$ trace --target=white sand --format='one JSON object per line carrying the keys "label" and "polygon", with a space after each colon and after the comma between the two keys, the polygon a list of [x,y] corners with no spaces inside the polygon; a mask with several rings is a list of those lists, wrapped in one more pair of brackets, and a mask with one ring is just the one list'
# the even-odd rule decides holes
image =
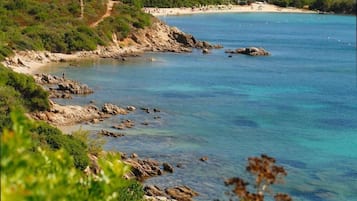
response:
{"label": "white sand", "polygon": [[104,55],[116,54],[135,53],[141,53],[143,50],[135,45],[121,48],[118,46],[115,45],[106,47],[98,46],[97,50],[91,51],[80,51],[69,54],[57,53],[52,53],[48,51],[16,51],[14,55],[5,59],[5,60],[1,62],[3,65],[19,73],[30,74],[34,74],[38,72],[40,68],[54,64],[64,62],[72,62],[85,59],[97,59]]}
{"label": "white sand", "polygon": [[307,9],[289,8],[284,8],[269,4],[265,3],[254,3],[249,6],[247,5],[241,6],[237,5],[233,5],[207,6],[199,8],[148,8],[144,8],[144,12],[149,13],[155,16],[176,15],[190,15],[194,14],[217,13],[230,13],[253,12],[264,12],[287,13],[316,13],[316,11],[306,10]]}
{"label": "white sand", "polygon": [[55,63],[63,61],[73,61],[78,59],[82,57],[78,54],[69,54],[55,53],[51,53],[47,51],[16,51],[14,56],[5,59],[5,61],[1,62],[3,65],[12,69],[16,72],[20,73],[29,74],[34,74],[39,68]]}

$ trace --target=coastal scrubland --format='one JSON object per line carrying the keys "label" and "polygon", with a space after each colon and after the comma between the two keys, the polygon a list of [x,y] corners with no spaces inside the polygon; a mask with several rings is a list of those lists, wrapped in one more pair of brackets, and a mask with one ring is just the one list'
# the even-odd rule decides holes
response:
{"label": "coastal scrubland", "polygon": [[[91,165],[88,153],[99,156],[102,148],[98,144],[90,143],[89,136],[83,131],[78,131],[70,135],[65,135],[58,129],[46,123],[29,119],[25,114],[32,111],[41,111],[49,108],[48,93],[34,82],[32,77],[14,72],[0,65],[0,116],[1,138],[1,200],[98,200],[108,199],[115,200],[141,200],[143,195],[142,185],[136,181],[125,179],[125,174],[129,172],[131,168],[120,161],[120,154],[102,154],[98,162],[101,174],[90,174]],[[86,167],[89,171],[85,172]]]}
{"label": "coastal scrubland", "polygon": [[[123,177],[130,171],[130,167],[120,160],[120,154],[103,154],[99,145],[91,143],[88,134],[81,131],[68,135],[56,128],[44,122],[35,121],[28,117],[28,113],[48,110],[50,106],[48,94],[41,86],[37,85],[31,76],[20,74],[0,65],[0,121],[1,143],[1,200],[142,200],[143,194],[142,185],[136,181]],[[84,11],[82,16],[80,1],[74,0],[49,1],[43,0],[2,0],[0,4],[0,61],[20,50],[46,50],[52,52],[70,53],[74,51],[96,49],[98,45],[106,45],[111,42],[114,34],[119,38],[123,38],[133,31],[150,25],[152,16],[141,12],[138,8],[118,2],[114,7],[110,16],[94,27],[89,26],[94,22],[98,21],[107,10],[107,0],[94,0],[84,1]],[[102,154],[96,163],[101,171],[99,175],[91,173],[93,164],[88,156],[97,156]]]}
{"label": "coastal scrubland", "polygon": [[[71,135],[65,135],[58,129],[44,122],[31,120],[26,113],[49,110],[50,106],[48,94],[42,87],[37,85],[32,77],[14,72],[0,65],[0,121],[1,143],[1,200],[142,200],[144,192],[139,182],[123,178],[131,168],[121,161],[119,154],[101,154],[101,147],[90,142],[88,135],[80,131]],[[106,18],[94,27],[90,25],[99,20],[106,13],[108,0],[84,0],[83,14],[80,1],[76,0],[1,0],[0,5],[0,61],[20,50],[46,50],[51,52],[68,53],[84,50],[95,50],[98,45],[107,46],[114,38],[123,39],[134,31],[151,25],[153,19],[151,15],[144,13],[140,10],[142,6],[167,7],[195,6],[199,5],[235,3],[235,1],[212,0],[202,1],[167,1],[163,0],[153,1],[140,0],[119,2],[115,4],[110,16]],[[285,6],[291,6],[302,7],[307,4],[310,9],[318,9],[324,11],[335,11],[341,13],[355,13],[355,2],[348,0],[328,1],[318,0],[294,1],[276,0],[267,2]],[[100,174],[85,173],[84,169],[93,165],[88,155],[101,155],[98,164],[101,170]]]}
{"label": "coastal scrubland", "polygon": [[49,1],[31,0],[5,0],[0,2],[0,61],[12,54],[16,50],[47,50],[52,52],[65,53],[70,53],[74,51],[89,50],[94,50],[99,45],[104,46],[111,42],[114,34],[120,39],[126,37],[131,31],[151,25],[151,16],[140,11],[139,8],[120,3],[115,4],[111,15],[103,20],[98,26],[94,27],[89,26],[100,19],[107,10],[107,0],[93,0],[84,2],[83,17],[81,14],[81,6],[78,0]]}

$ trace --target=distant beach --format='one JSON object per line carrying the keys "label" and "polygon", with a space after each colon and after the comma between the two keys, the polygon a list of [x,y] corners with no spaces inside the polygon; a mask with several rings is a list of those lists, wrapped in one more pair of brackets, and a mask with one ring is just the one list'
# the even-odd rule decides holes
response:
{"label": "distant beach", "polygon": [[151,14],[155,16],[178,15],[204,14],[207,13],[229,13],[252,12],[266,12],[289,13],[316,13],[316,11],[309,10],[290,7],[286,8],[281,7],[270,4],[264,3],[253,3],[250,5],[242,5],[244,6],[236,5],[213,5],[198,7],[189,8],[185,7],[179,8],[151,8],[147,7],[142,10],[147,13]]}

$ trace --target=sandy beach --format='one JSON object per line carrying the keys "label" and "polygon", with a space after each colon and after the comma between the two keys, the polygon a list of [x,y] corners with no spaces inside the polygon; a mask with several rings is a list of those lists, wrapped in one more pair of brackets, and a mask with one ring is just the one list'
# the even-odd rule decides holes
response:
{"label": "sandy beach", "polygon": [[5,59],[1,64],[12,69],[16,72],[21,73],[33,75],[41,68],[50,65],[58,63],[69,62],[75,62],[80,60],[89,59],[93,59],[114,57],[114,55],[125,54],[129,54],[139,53],[143,52],[142,48],[137,46],[120,47],[116,45],[112,45],[107,47],[99,46],[96,50],[92,51],[82,51],[74,52],[70,54],[58,53],[54,53],[47,51],[31,51],[33,50],[25,51],[15,51],[14,55]]}
{"label": "sandy beach", "polygon": [[273,5],[265,3],[253,3],[250,5],[242,5],[244,6],[236,5],[214,5],[206,6],[198,8],[189,8],[183,7],[185,8],[144,8],[144,12],[149,13],[155,16],[180,15],[204,14],[215,13],[231,13],[254,12],[265,12],[288,13],[316,13],[316,11],[309,10],[290,7],[286,8],[280,7]]}

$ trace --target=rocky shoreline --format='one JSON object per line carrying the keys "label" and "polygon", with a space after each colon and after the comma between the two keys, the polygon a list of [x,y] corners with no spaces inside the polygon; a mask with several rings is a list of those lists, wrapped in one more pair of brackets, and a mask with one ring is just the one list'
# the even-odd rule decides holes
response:
{"label": "rocky shoreline", "polygon": [[175,27],[171,27],[157,19],[154,19],[152,26],[143,29],[139,29],[131,34],[125,40],[119,40],[113,35],[111,44],[107,46],[99,46],[96,50],[90,51],[84,51],[74,52],[70,54],[57,53],[53,53],[46,51],[16,51],[14,56],[6,58],[2,63],[3,65],[12,69],[17,72],[29,74],[33,74],[38,68],[55,63],[79,61],[77,60],[84,59],[113,58],[114,59],[126,60],[127,57],[138,56],[146,52],[174,52],[178,53],[187,52],[191,52],[193,48],[205,49],[224,48],[220,45],[213,45],[205,41],[199,41],[194,36],[185,33]]}
{"label": "rocky shoreline", "polygon": [[[73,105],[60,105],[50,100],[51,107],[48,111],[36,112],[29,114],[33,119],[45,121],[55,126],[64,126],[82,123],[90,123],[95,124],[100,122],[115,115],[126,115],[137,110],[134,106],[120,107],[110,103],[106,103],[99,108],[93,103],[85,106]],[[174,167],[170,164],[166,162],[161,162],[151,159],[143,159],[134,153],[128,157],[126,153],[121,153],[121,160],[132,167],[131,173],[127,175],[127,178],[135,179],[142,182],[149,178],[174,173]],[[82,94],[89,94],[94,92],[89,87],[78,82],[60,77],[47,74],[36,74],[34,77],[36,82],[53,94],[53,91],[61,91],[55,93],[63,93],[59,96],[52,96],[52,98],[67,98],[67,96]],[[145,195],[144,199],[150,201],[189,201],[199,194],[187,186],[177,186],[161,189],[157,186],[149,185],[144,187]],[[126,118],[117,125],[113,125],[112,128],[119,130],[129,129],[135,126],[135,122]],[[98,157],[89,154],[91,162],[90,168],[84,171],[90,173],[96,174],[100,171],[97,164]],[[107,137],[123,137],[125,134],[118,132],[114,132],[103,129],[97,134]],[[161,112],[159,108],[148,109],[150,108],[139,108],[144,114],[157,113]],[[52,87],[57,85],[57,89]]]}
{"label": "rocky shoreline", "polygon": [[[83,51],[70,54],[63,54],[46,52],[28,51],[20,51],[10,58],[6,58],[3,64],[17,72],[33,74],[37,67],[45,66],[52,63],[71,62],[81,59],[92,58],[111,58],[115,59],[126,60],[126,57],[137,56],[145,52],[174,52],[178,53],[187,52],[191,52],[193,48],[202,49],[203,54],[209,53],[211,49],[223,48],[219,45],[213,45],[207,42],[197,40],[191,35],[185,33],[174,27],[170,27],[157,19],[150,28],[142,29],[132,34],[124,40],[118,41],[114,36],[112,45],[105,47],[99,47],[93,51]],[[33,119],[45,121],[55,126],[65,126],[83,123],[90,123],[94,124],[99,123],[115,115],[125,115],[137,110],[134,106],[126,106],[122,107],[108,103],[101,106],[97,106],[93,103],[84,106],[74,105],[60,105],[51,100],[51,109],[41,112],[37,112],[30,114]],[[66,79],[64,73],[62,77],[45,74],[34,74],[35,81],[49,91],[51,99],[60,98],[71,98],[76,95],[85,95],[95,93],[90,87],[86,85],[73,80]],[[122,156],[122,160],[133,168],[132,174],[128,176],[143,181],[148,178],[174,172],[174,167],[167,163],[163,163],[150,159],[140,159],[136,154],[132,154],[130,157]],[[146,200],[169,200],[188,201],[199,194],[186,186],[178,186],[161,189],[157,186],[145,186]],[[134,127],[135,123],[131,120],[122,120],[120,124],[111,127],[118,130],[128,129]],[[118,132],[114,132],[103,129],[98,134],[107,137],[121,137],[125,134]],[[143,113],[159,113],[159,109],[140,108]],[[207,161],[208,157],[201,157],[200,161]],[[91,161],[95,161],[95,157],[90,155]],[[142,125],[147,125],[147,122],[143,122]],[[159,118],[159,115],[152,118]]]}

